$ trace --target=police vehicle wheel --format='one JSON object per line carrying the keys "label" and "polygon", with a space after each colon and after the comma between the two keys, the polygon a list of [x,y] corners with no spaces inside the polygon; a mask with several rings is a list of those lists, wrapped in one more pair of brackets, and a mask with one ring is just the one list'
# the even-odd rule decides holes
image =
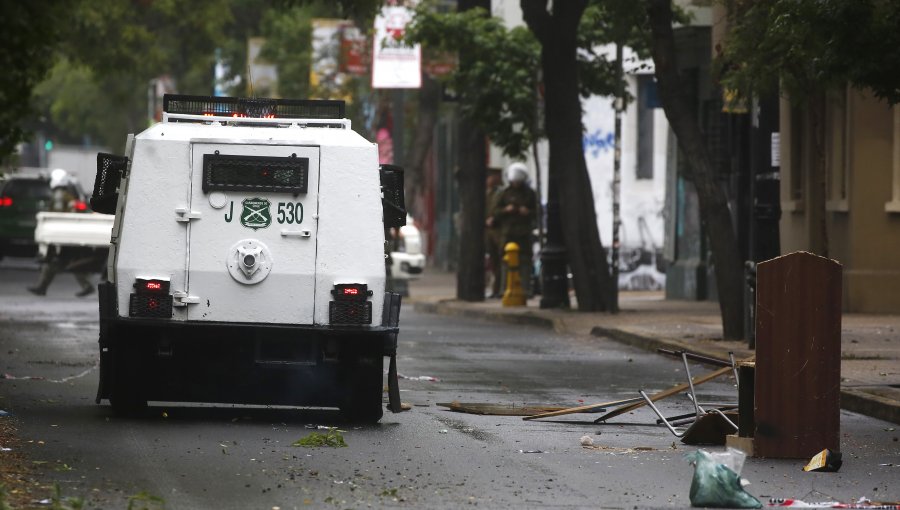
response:
{"label": "police vehicle wheel", "polygon": [[115,413],[121,416],[137,416],[143,414],[147,408],[147,400],[138,398],[134,395],[119,395],[118,392],[114,392],[114,394],[110,399],[110,403],[112,408]]}
{"label": "police vehicle wheel", "polygon": [[122,352],[120,358],[115,360],[113,367],[113,385],[110,396],[110,404],[115,413],[124,416],[134,416],[142,414],[146,410],[147,401],[143,394],[140,371],[134,368],[139,366],[133,359],[136,354],[129,352]]}
{"label": "police vehicle wheel", "polygon": [[340,410],[343,418],[350,422],[359,423],[376,423],[381,419],[383,412],[382,396],[383,392],[383,358],[379,357],[372,358],[362,358],[349,363],[342,401],[340,405]]}

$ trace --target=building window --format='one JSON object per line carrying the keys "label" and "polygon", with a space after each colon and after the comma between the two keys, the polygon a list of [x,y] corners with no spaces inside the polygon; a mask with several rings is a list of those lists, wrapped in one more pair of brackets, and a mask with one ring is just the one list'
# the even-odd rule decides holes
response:
{"label": "building window", "polygon": [[896,105],[893,108],[893,155],[892,188],[892,197],[891,201],[885,204],[885,211],[892,213],[900,213],[900,106]]}
{"label": "building window", "polygon": [[825,153],[826,175],[826,210],[844,212],[849,210],[848,196],[851,149],[850,139],[851,113],[848,87],[844,89],[827,101],[825,109],[825,120],[826,136]]}
{"label": "building window", "polygon": [[654,75],[637,75],[637,158],[636,179],[653,179],[654,171],[654,113],[659,103]]}

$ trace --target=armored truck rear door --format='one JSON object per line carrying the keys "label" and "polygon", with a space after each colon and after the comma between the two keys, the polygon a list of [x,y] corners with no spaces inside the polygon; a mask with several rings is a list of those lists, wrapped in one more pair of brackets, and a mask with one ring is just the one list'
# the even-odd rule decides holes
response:
{"label": "armored truck rear door", "polygon": [[185,221],[189,222],[188,287],[188,320],[261,323],[312,324],[314,315],[319,162],[319,148],[276,145],[240,145],[193,143],[192,148],[192,198],[190,211],[184,211]]}

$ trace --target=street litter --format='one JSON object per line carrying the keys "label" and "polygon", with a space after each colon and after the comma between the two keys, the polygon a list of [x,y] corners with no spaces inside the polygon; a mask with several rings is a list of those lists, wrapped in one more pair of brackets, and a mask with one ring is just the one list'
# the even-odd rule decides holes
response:
{"label": "street litter", "polygon": [[4,410],[0,410],[0,417],[7,417],[11,415],[10,413]]}
{"label": "street litter", "polygon": [[42,376],[17,376],[7,373],[2,374],[1,378],[11,380],[36,380],[59,384],[68,382],[75,379],[81,378],[89,374],[98,368],[100,364],[96,364],[91,367],[77,374],[59,379],[47,379]]}
{"label": "street litter", "polygon": [[813,457],[806,466],[803,467],[803,471],[830,472],[837,472],[842,465],[842,456],[840,452],[833,452],[829,449],[825,449]]}
{"label": "street litter", "polygon": [[539,414],[565,409],[565,407],[553,406],[542,404],[526,404],[522,405],[512,404],[470,403],[462,403],[458,401],[454,401],[449,403],[436,403],[437,406],[445,407],[452,411],[480,415],[511,416],[533,416]]}
{"label": "street litter", "polygon": [[580,406],[561,409],[524,417],[523,420],[530,420],[542,418],[559,416],[578,413],[585,413],[604,412],[606,407],[619,406],[635,403],[641,401],[640,397],[634,398],[624,399],[600,403]]}
{"label": "street litter", "polygon": [[580,438],[580,442],[581,446],[593,446],[594,443],[592,438],[587,435],[585,435]]}
{"label": "street litter", "polygon": [[348,447],[343,437],[342,431],[335,428],[330,428],[327,433],[311,432],[305,437],[294,442],[291,446],[310,447]]}
{"label": "street litter", "polygon": [[686,454],[685,457],[695,468],[690,491],[690,500],[693,507],[731,508],[762,508],[762,503],[744,490],[740,475],[746,455],[742,451],[729,447],[725,453],[711,453],[702,449]]}
{"label": "street litter", "polygon": [[616,455],[622,455],[640,452],[655,451],[659,451],[655,448],[642,446],[628,448],[597,445],[590,446],[583,446],[583,450],[594,450],[606,452]]}
{"label": "street litter", "polygon": [[446,429],[443,429],[439,430],[439,433],[442,434],[447,434],[448,432],[448,430]]}
{"label": "street litter", "polygon": [[519,453],[530,454],[534,454],[549,453],[544,451],[538,450],[519,450]]}
{"label": "street litter", "polygon": [[0,446],[0,452],[8,452],[12,451],[12,449],[7,447],[4,447]]}
{"label": "street litter", "polygon": [[808,502],[799,499],[781,498],[770,498],[768,504],[771,507],[817,508],[863,509],[874,510],[900,510],[900,502],[874,502],[865,497],[862,497],[854,503],[843,503],[835,501],[812,502]]}
{"label": "street litter", "polygon": [[[431,376],[408,376],[401,373],[397,374],[398,379],[414,381],[419,381],[438,382],[441,380],[437,377]],[[385,369],[384,373],[386,376],[389,372]]]}
{"label": "street litter", "polygon": [[19,377],[5,372],[2,376],[3,379],[14,380],[42,380],[45,378],[38,376],[23,376]]}

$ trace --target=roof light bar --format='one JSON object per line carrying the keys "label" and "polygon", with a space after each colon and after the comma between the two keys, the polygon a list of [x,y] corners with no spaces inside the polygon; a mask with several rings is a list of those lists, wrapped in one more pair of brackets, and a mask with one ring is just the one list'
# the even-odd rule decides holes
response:
{"label": "roof light bar", "polygon": [[217,96],[199,96],[175,94],[165,94],[163,101],[163,111],[167,113],[178,114],[256,118],[338,119],[343,119],[345,115],[345,102],[340,100],[309,100],[225,97]]}

